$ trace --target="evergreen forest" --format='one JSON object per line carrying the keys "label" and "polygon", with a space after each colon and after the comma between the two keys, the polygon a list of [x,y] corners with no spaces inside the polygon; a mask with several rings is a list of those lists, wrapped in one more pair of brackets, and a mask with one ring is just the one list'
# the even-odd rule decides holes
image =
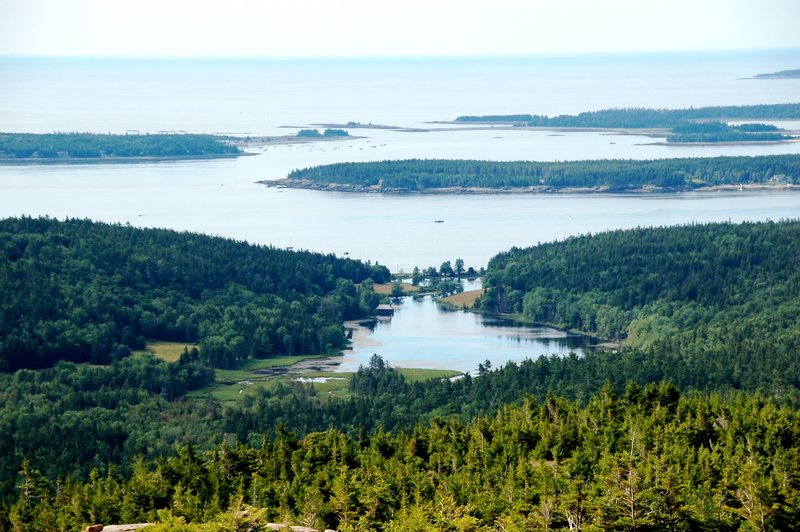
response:
{"label": "evergreen forest", "polygon": [[356,285],[367,279],[382,283],[389,280],[388,268],[334,256],[272,248],[201,235],[72,220],[17,218],[0,220],[0,283],[4,292],[0,307],[0,371],[50,367],[60,360],[105,364],[144,347],[145,339],[199,343],[202,358],[215,367],[231,367],[237,360],[282,355],[327,353],[342,348],[346,344],[342,321],[368,315],[377,304],[377,297],[368,290],[368,283],[360,292]]}
{"label": "evergreen forest", "polygon": [[[596,335],[613,343],[580,356],[547,357],[494,367],[490,360],[458,379],[411,380],[377,356],[349,377],[346,396],[331,398],[312,385],[283,379],[255,389],[234,401],[221,402],[201,392],[219,370],[258,357],[337,350],[344,343],[342,320],[369,314],[378,301],[369,284],[390,280],[386,267],[327,255],[289,251],[189,233],[69,220],[18,218],[0,221],[3,372],[0,386],[0,528],[16,530],[75,530],[93,523],[153,522],[156,530],[263,530],[268,521],[346,530],[791,530],[800,518],[800,222],[719,223],[605,232],[499,253],[488,265],[479,310]],[[143,341],[173,339],[198,345],[171,362],[133,352]]]}
{"label": "evergreen forest", "polygon": [[189,134],[108,134],[82,133],[55,133],[41,134],[19,133],[0,133],[0,158],[10,160],[33,160],[54,161],[66,159],[163,158],[183,158],[237,156],[240,152],[239,148],[222,138],[211,135]]}
{"label": "evergreen forest", "polygon": [[533,127],[559,127],[612,128],[664,128],[669,129],[694,121],[738,121],[792,119],[800,119],[800,103],[787,103],[734,106],[719,106],[679,109],[619,108],[583,112],[576,115],[562,115],[550,117],[543,115],[520,114],[504,115],[459,116],[455,122],[474,123],[499,123]]}
{"label": "evergreen forest", "polygon": [[752,123],[737,125],[730,125],[722,122],[711,121],[707,122],[688,122],[673,128],[667,138],[667,142],[674,143],[703,143],[726,142],[775,142],[794,138],[784,133],[776,126],[770,124]]}
{"label": "evergreen forest", "polygon": [[627,160],[600,160],[563,162],[452,160],[418,159],[355,163],[337,163],[291,171],[285,183],[312,186],[344,185],[353,190],[393,192],[421,192],[448,188],[471,189],[526,189],[542,191],[556,191],[575,188],[587,188],[610,192],[637,191],[641,190],[682,191],[712,186],[750,184],[800,184],[800,155],[776,155],[748,157],[679,158],[641,161]]}

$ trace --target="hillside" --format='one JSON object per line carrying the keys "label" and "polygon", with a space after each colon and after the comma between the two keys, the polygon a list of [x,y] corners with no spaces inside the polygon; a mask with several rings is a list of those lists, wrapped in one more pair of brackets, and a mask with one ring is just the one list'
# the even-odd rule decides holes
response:
{"label": "hillside", "polygon": [[669,384],[643,387],[630,386],[621,397],[604,390],[584,406],[550,395],[540,404],[528,399],[520,406],[505,406],[494,416],[482,416],[469,423],[440,419],[409,432],[348,436],[334,429],[300,438],[285,432],[252,447],[229,442],[203,455],[186,445],[168,459],[155,462],[137,461],[130,475],[94,474],[89,483],[62,483],[58,490],[27,463],[20,476],[25,487],[10,509],[10,521],[22,529],[51,530],[61,523],[76,528],[90,522],[159,522],[156,531],[263,530],[267,521],[280,521],[341,530],[591,530],[790,530],[800,517],[800,446],[800,412],[759,397],[704,395],[682,396]]}
{"label": "hillside", "polygon": [[486,292],[482,302],[483,310],[511,314],[527,321],[550,324],[623,341],[619,364],[633,356],[648,360],[637,369],[631,359],[630,377],[669,378],[681,387],[712,389],[721,387],[759,389],[781,396],[787,394],[796,398],[800,381],[800,260],[799,255],[800,221],[762,223],[712,224],[665,228],[643,228],[570,238],[564,241],[501,253],[490,262],[484,282]]}
{"label": "hillside", "polygon": [[[496,368],[487,360],[475,376],[412,382],[377,356],[347,379],[346,395],[331,398],[308,383],[273,381],[227,403],[185,395],[212,378],[202,345],[170,364],[147,355],[123,356],[105,366],[59,362],[51,369],[0,374],[0,527],[24,530],[76,529],[95,522],[156,522],[161,530],[257,529],[270,520],[349,530],[465,529],[469,530],[570,528],[613,530],[790,529],[800,518],[800,413],[800,267],[800,221],[737,224],[723,223],[606,232],[501,253],[489,262],[481,308],[531,321],[543,321],[620,340],[621,349],[508,363]],[[198,235],[71,221],[24,218],[1,222],[6,262],[1,272],[6,295],[34,291],[32,298],[12,297],[2,323],[21,312],[25,318],[15,324],[28,335],[56,327],[42,319],[73,302],[63,320],[78,337],[93,330],[93,320],[113,309],[155,306],[154,299],[136,300],[132,294],[158,295],[168,309],[209,305],[227,328],[247,331],[236,312],[257,303],[292,299],[288,309],[306,308],[312,324],[338,304],[366,302],[349,285],[363,276],[381,277],[383,268],[311,253],[295,253]],[[66,298],[74,284],[84,299]],[[148,261],[128,263],[138,253]]]}
{"label": "hillside", "polygon": [[168,340],[200,344],[201,357],[217,367],[229,367],[240,359],[327,352],[345,345],[342,321],[366,315],[377,303],[371,295],[359,293],[354,285],[370,277],[381,283],[389,278],[387,268],[310,252],[296,252],[195,234],[156,229],[144,229],[86,221],[21,218],[0,220],[0,276],[3,296],[0,302],[0,370],[49,367],[58,361],[108,363],[144,346],[144,340]]}

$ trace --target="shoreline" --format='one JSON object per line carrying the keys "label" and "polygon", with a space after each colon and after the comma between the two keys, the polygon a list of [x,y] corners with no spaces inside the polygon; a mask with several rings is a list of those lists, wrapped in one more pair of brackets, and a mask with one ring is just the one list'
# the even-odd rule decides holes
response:
{"label": "shoreline", "polygon": [[243,151],[236,153],[176,156],[109,157],[93,157],[87,158],[67,157],[45,158],[0,158],[0,165],[50,165],[65,164],[69,165],[98,164],[129,164],[208,160],[231,159],[262,155],[258,153],[244,151],[248,148],[256,148],[277,145],[308,144],[308,143],[358,140],[368,137],[354,136],[346,136],[310,138],[288,135],[278,136],[249,137],[235,140],[231,138],[225,140]]}
{"label": "shoreline", "polygon": [[[468,131],[472,130],[503,131],[548,131],[556,133],[598,133],[606,135],[639,136],[653,138],[665,138],[670,136],[670,129],[654,127],[650,128],[609,128],[576,126],[572,127],[564,126],[557,127],[535,126],[514,126],[508,123],[488,123],[484,126],[475,125],[465,126],[460,122],[428,122],[434,124],[446,124],[455,125],[460,127],[447,128],[446,131]],[[738,146],[784,144],[800,142],[800,138],[794,137],[778,140],[748,140],[713,142],[669,142],[665,141],[641,143],[635,145],[644,146],[702,146],[706,147],[721,146]],[[789,135],[798,135],[798,131],[791,130],[784,132]],[[793,119],[781,119],[785,121],[796,121]],[[424,131],[438,131],[438,129],[433,129]]]}
{"label": "shoreline", "polygon": [[[636,144],[640,146],[660,146],[691,147],[695,146],[700,147],[729,146],[741,146],[764,145],[790,144],[800,142],[800,138],[796,137],[777,140],[724,141],[720,142],[669,142],[664,141],[658,142]],[[797,133],[792,130],[792,134]]]}
{"label": "shoreline", "polygon": [[463,187],[432,188],[419,190],[384,189],[377,185],[373,186],[330,183],[319,183],[303,180],[280,179],[255,181],[256,183],[272,188],[284,188],[330,192],[373,194],[414,195],[481,195],[516,194],[612,194],[631,195],[654,194],[675,194],[687,192],[792,191],[800,191],[800,185],[790,184],[773,184],[765,183],[698,186],[694,188],[672,189],[650,186],[620,190],[613,190],[608,187],[574,187],[557,189],[547,186],[515,187],[499,188]]}
{"label": "shoreline", "polygon": [[[305,144],[320,142],[329,142],[353,140],[358,140],[368,137],[348,135],[347,136],[311,137],[299,137],[295,135],[287,135],[283,136],[264,136],[250,137],[235,139],[229,139],[232,144],[240,148],[251,148],[278,145]],[[253,156],[259,154],[249,154]]]}
{"label": "shoreline", "polygon": [[245,152],[239,153],[215,154],[188,156],[140,157],[113,157],[79,158],[68,157],[58,158],[0,158],[0,165],[32,165],[83,164],[122,164],[153,163],[179,161],[230,159],[247,156],[254,156],[260,154]]}

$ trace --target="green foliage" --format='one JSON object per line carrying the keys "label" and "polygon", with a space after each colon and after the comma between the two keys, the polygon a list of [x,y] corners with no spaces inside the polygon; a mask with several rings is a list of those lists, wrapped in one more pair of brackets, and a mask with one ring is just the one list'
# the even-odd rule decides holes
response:
{"label": "green foliage", "polygon": [[137,460],[130,474],[94,474],[88,482],[63,481],[57,489],[28,464],[23,464],[17,498],[9,514],[17,529],[75,530],[97,520],[158,521],[157,530],[259,530],[269,521],[343,530],[470,530],[523,529],[644,530],[785,530],[794,527],[800,514],[800,411],[757,396],[681,394],[663,382],[640,387],[631,384],[621,396],[604,388],[583,406],[554,395],[503,407],[495,414],[464,423],[455,418],[440,418],[397,434],[381,431],[353,438],[333,429],[299,438],[283,430],[251,447],[229,441],[201,455],[186,445],[168,458],[154,461]]}
{"label": "green foliage", "polygon": [[323,137],[345,137],[349,136],[348,131],[340,129],[325,129],[323,133]]}
{"label": "green foliage", "polygon": [[[59,362],[54,368],[38,371],[23,370],[0,376],[0,501],[13,489],[14,474],[24,457],[52,478],[71,476],[83,478],[94,468],[104,468],[111,464],[130,463],[137,454],[155,456],[166,453],[177,442],[198,439],[204,443],[210,438],[205,432],[209,414],[208,405],[198,402],[195,410],[174,402],[188,391],[204,385],[213,379],[213,370],[201,361],[195,352],[188,352],[177,362],[168,364],[152,356],[133,356],[104,367],[80,366],[67,362]],[[185,420],[181,424],[168,423],[176,418]]]}
{"label": "green foliage", "polygon": [[[305,314],[331,320],[312,322],[321,344],[334,344],[342,317],[377,304],[371,280],[388,281],[386,267],[307,253],[298,254],[202,236],[73,221],[22,218],[0,222],[3,343],[19,337],[47,339],[55,320],[77,328],[66,339],[89,336],[112,350],[88,349],[88,356],[111,357],[106,367],[62,362],[49,369],[0,374],[0,530],[75,530],[91,523],[158,521],[162,530],[256,530],[269,520],[348,530],[602,529],[679,530],[791,529],[800,519],[800,394],[799,222],[718,224],[611,232],[502,253],[493,259],[484,280],[486,308],[624,339],[619,352],[596,351],[506,364],[494,370],[489,360],[478,366],[477,376],[412,382],[376,355],[351,378],[347,398],[318,397],[315,387],[297,382],[250,390],[240,401],[225,405],[182,397],[211,379],[210,354],[231,344],[237,352],[249,343],[248,315],[275,308],[291,317]],[[203,353],[189,350],[173,365],[147,355],[129,356],[125,349],[147,330],[166,329],[194,304],[201,317],[212,316],[196,329]],[[140,307],[152,314],[121,323],[130,328],[123,342],[117,318]],[[284,338],[297,334],[282,320]]]}
{"label": "green foliage", "polygon": [[[619,231],[570,238],[565,241],[505,252],[492,259],[483,281],[487,291],[482,300],[483,310],[518,315],[526,320],[594,334],[600,337],[625,340],[618,365],[630,362],[630,373],[618,366],[623,379],[647,380],[669,378],[684,388],[718,389],[724,387],[755,389],[796,400],[800,377],[797,355],[800,344],[800,272],[797,251],[800,240],[800,224],[796,220],[776,223],[715,224]],[[637,358],[645,365],[636,369],[633,365]]]}
{"label": "green foliage", "polygon": [[355,190],[371,190],[377,186],[382,191],[423,191],[442,188],[481,188],[498,189],[509,188],[556,191],[567,188],[587,187],[610,191],[640,190],[645,187],[656,187],[663,190],[689,190],[705,186],[777,182],[799,184],[800,180],[800,158],[796,155],[774,155],[776,156],[689,158],[636,161],[630,160],[608,160],[557,162],[516,161],[508,162],[465,160],[423,160],[419,159],[356,163],[338,163],[292,171],[287,178],[321,184],[335,184],[351,186]]}
{"label": "green foliage", "polygon": [[0,158],[21,159],[43,159],[50,160],[70,158],[98,159],[102,158],[187,157],[226,156],[238,154],[240,150],[232,144],[212,135],[174,134],[119,135],[109,134],[71,133],[34,134],[22,133],[0,133]]}
{"label": "green foliage", "polygon": [[302,129],[297,132],[296,136],[303,138],[319,138],[323,135],[316,129]]}
{"label": "green foliage", "polygon": [[781,134],[776,126],[764,124],[745,124],[733,126],[720,122],[688,122],[673,128],[671,133],[667,138],[668,142],[676,143],[699,142],[752,142],[765,141],[772,142],[794,138],[788,135]]}
{"label": "green foliage", "polygon": [[800,119],[800,103],[751,105],[741,106],[723,106],[677,109],[619,108],[585,112],[575,115],[563,115],[552,117],[522,114],[510,115],[460,116],[455,121],[460,122],[510,123],[535,127],[581,127],[604,128],[671,128],[684,124],[688,121],[772,119]]}
{"label": "green foliage", "polygon": [[369,277],[381,283],[391,278],[386,267],[307,252],[296,252],[194,234],[94,223],[87,221],[20,218],[0,220],[0,276],[3,296],[0,302],[0,370],[49,367],[59,360],[105,364],[144,346],[144,338],[200,344],[201,356],[215,366],[230,367],[238,360],[282,355],[323,353],[346,345],[341,321],[366,315],[371,309],[363,305],[372,302],[354,286]]}
{"label": "green foliage", "polygon": [[304,138],[325,138],[346,137],[350,135],[346,130],[338,129],[325,129],[323,133],[321,133],[316,129],[300,129],[296,135],[297,137]]}

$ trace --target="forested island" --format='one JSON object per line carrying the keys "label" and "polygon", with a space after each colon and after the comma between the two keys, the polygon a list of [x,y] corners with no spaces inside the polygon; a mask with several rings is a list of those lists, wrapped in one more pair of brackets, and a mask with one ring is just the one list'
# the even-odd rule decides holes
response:
{"label": "forested island", "polygon": [[666,139],[667,143],[743,143],[766,142],[780,142],[795,139],[796,137],[783,133],[777,126],[759,123],[749,123],[738,125],[731,125],[721,122],[709,121],[707,122],[689,122],[673,127]]}
{"label": "forested island", "polygon": [[263,183],[289,187],[360,192],[457,192],[476,193],[499,192],[564,192],[575,191],[598,192],[668,192],[698,190],[714,187],[737,187],[744,185],[796,186],[800,184],[800,155],[775,155],[748,157],[681,158],[637,161],[633,160],[601,160],[564,162],[449,160],[419,159],[356,163],[341,163],[319,166],[292,171],[286,179]]}
{"label": "forested island", "polygon": [[279,136],[240,136],[179,133],[159,134],[121,134],[65,133],[34,134],[24,133],[0,133],[0,164],[49,163],[118,163],[195,159],[209,159],[224,158],[251,155],[242,148],[270,145],[353,139],[346,130],[328,128],[321,132],[316,129],[301,129],[296,134]]}
{"label": "forested island", "polygon": [[561,115],[552,117],[528,114],[465,116],[456,117],[455,123],[507,124],[531,127],[566,128],[661,128],[670,129],[691,121],[727,121],[800,119],[800,102],[786,104],[771,104],[736,106],[719,106],[679,109],[621,108],[582,112],[576,115]]}
{"label": "forested island", "polygon": [[122,161],[233,157],[243,154],[239,148],[226,139],[211,135],[187,134],[123,134],[65,133],[37,134],[20,133],[0,133],[0,162],[24,162],[28,161],[53,162],[60,162],[72,160],[87,161]]}
{"label": "forested island", "polygon": [[48,338],[65,346],[99,330],[129,329],[129,337],[194,337],[200,344],[172,363],[97,343],[95,365],[61,361],[49,369],[0,373],[0,528],[24,530],[73,530],[92,523],[159,522],[157,530],[258,529],[268,520],[348,530],[470,529],[474,530],[555,528],[667,530],[790,529],[800,518],[800,358],[800,271],[797,252],[800,222],[723,223],[609,232],[500,253],[488,266],[481,309],[618,339],[620,349],[510,363],[494,370],[488,360],[474,377],[412,382],[378,357],[349,377],[348,397],[321,397],[314,386],[295,382],[259,387],[226,404],[185,395],[213,377],[205,334],[233,339],[234,353],[246,353],[285,311],[319,333],[347,315],[359,315],[375,301],[354,283],[388,275],[383,267],[311,253],[295,253],[193,234],[92,223],[22,218],[1,221],[4,343],[23,342],[38,354]]}
{"label": "forested island", "polygon": [[800,119],[800,104],[792,104],[707,107],[683,109],[658,109],[636,108],[608,109],[581,113],[577,115],[561,115],[552,117],[526,114],[469,116],[459,116],[454,123],[511,125],[517,127],[572,129],[576,128],[638,130],[650,135],[666,135],[668,143],[729,143],[782,142],[797,138],[772,125],[757,123],[749,123],[738,125],[728,125],[726,121],[778,120],[787,119]]}

